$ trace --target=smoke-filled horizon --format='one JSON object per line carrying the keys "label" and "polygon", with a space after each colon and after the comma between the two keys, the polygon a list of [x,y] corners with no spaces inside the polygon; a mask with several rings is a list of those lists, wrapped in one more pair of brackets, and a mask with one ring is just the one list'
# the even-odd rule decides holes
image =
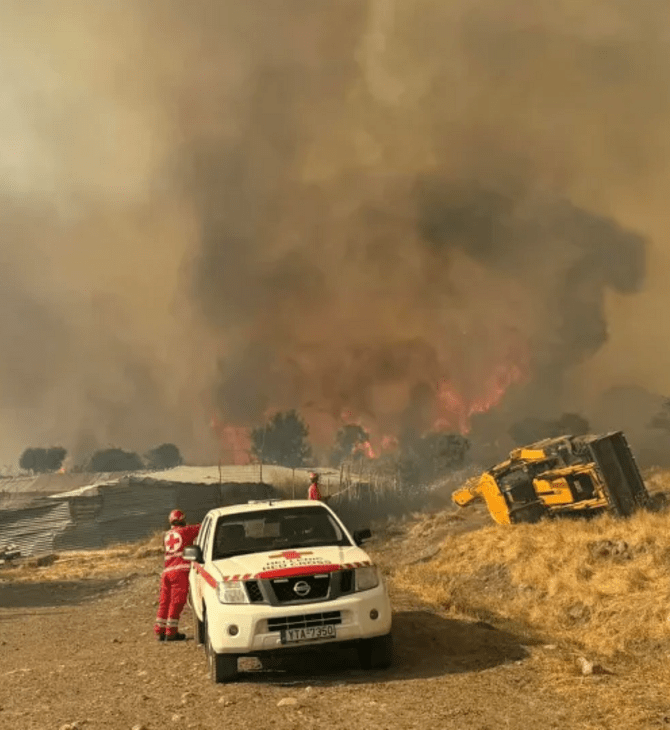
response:
{"label": "smoke-filled horizon", "polygon": [[7,102],[0,118],[2,248],[0,300],[0,430],[2,459],[15,461],[24,446],[60,443],[76,456],[109,444],[141,451],[164,441],[176,441],[190,460],[212,460],[220,454],[211,418],[233,426],[255,426],[273,409],[297,407],[305,414],[316,440],[326,441],[345,420],[358,420],[380,436],[407,428],[466,430],[476,413],[499,412],[501,428],[517,418],[593,408],[601,393],[616,385],[670,393],[668,326],[663,315],[670,258],[665,200],[670,132],[670,23],[660,2],[549,1],[537,3],[416,0],[342,0],[338,3],[191,1],[97,3],[85,9],[69,0],[43,0],[26,6],[13,0],[1,9],[0,84]]}

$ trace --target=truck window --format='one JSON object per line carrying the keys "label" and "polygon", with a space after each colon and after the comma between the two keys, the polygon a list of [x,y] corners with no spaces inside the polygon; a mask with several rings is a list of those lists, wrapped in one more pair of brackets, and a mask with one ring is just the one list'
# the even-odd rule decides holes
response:
{"label": "truck window", "polygon": [[352,544],[338,523],[328,511],[321,506],[256,511],[246,514],[225,515],[219,518],[215,529],[212,559],[220,559],[250,553],[323,546],[351,546]]}
{"label": "truck window", "polygon": [[211,518],[206,520],[201,529],[195,542],[202,550],[203,556],[206,555],[206,544],[213,521]]}

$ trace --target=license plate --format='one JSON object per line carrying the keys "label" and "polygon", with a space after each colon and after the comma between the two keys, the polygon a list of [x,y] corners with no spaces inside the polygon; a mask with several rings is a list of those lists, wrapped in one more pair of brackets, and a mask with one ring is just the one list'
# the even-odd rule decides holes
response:
{"label": "license plate", "polygon": [[325,626],[309,627],[305,628],[291,629],[281,631],[281,644],[297,643],[331,639],[336,638],[336,630],[334,625],[327,625]]}

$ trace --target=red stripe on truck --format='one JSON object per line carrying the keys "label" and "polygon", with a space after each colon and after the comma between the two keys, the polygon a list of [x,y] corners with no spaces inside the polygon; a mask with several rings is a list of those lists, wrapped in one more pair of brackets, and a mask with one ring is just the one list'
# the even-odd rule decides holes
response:
{"label": "red stripe on truck", "polygon": [[210,574],[200,565],[196,563],[193,563],[196,570],[211,587],[216,588],[217,586],[217,582],[215,578]]}
{"label": "red stripe on truck", "polygon": [[297,566],[289,568],[279,569],[266,571],[259,573],[254,576],[257,579],[270,579],[282,577],[292,577],[334,572],[341,570],[340,564],[324,564],[320,565]]}

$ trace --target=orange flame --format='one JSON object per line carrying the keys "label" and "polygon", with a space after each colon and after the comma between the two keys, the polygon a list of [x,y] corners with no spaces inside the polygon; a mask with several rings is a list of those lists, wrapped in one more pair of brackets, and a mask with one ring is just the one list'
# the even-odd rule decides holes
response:
{"label": "orange flame", "polygon": [[370,459],[376,459],[376,454],[369,440],[358,444],[354,448],[354,453],[360,453],[364,455]]}
{"label": "orange flame", "polygon": [[[469,373],[468,382],[459,383],[445,377],[436,384],[433,422],[431,427],[436,431],[457,431],[464,435],[470,433],[472,416],[489,411],[500,403],[508,389],[515,384],[525,382],[528,373],[529,357],[525,343],[510,342],[508,352],[492,368],[487,360],[481,360],[478,367],[485,368],[489,365],[488,372]],[[385,424],[376,423],[367,415],[359,415],[348,409],[341,409],[338,416],[331,415],[311,403],[304,411],[304,417],[308,424],[313,443],[325,451],[333,444],[338,425],[360,425],[369,435],[368,440],[354,445],[352,455],[360,454],[371,460],[399,450],[399,439],[387,419]],[[227,424],[217,415],[213,415],[210,424],[217,436],[221,447],[221,457],[226,463],[239,464],[249,464],[253,460],[250,454],[251,441],[249,428]],[[274,411],[270,408],[265,415],[270,418]]]}
{"label": "orange flame", "polygon": [[396,451],[399,447],[399,442],[397,437],[393,435],[383,435],[381,441],[381,448],[383,452],[392,452]]}
{"label": "orange flame", "polygon": [[249,429],[243,427],[224,424],[216,415],[213,415],[210,422],[210,426],[214,431],[220,443],[222,454],[222,459],[227,463],[231,463],[235,465],[245,465],[251,462],[250,452],[251,444]]}
{"label": "orange flame", "polygon": [[471,428],[471,419],[473,415],[487,412],[500,403],[507,390],[512,384],[521,382],[526,378],[520,365],[498,365],[483,385],[482,394],[473,398],[468,398],[458,393],[446,379],[438,384],[437,395],[440,413],[434,425],[435,430],[447,430],[456,428],[460,433],[465,434],[469,433]]}

